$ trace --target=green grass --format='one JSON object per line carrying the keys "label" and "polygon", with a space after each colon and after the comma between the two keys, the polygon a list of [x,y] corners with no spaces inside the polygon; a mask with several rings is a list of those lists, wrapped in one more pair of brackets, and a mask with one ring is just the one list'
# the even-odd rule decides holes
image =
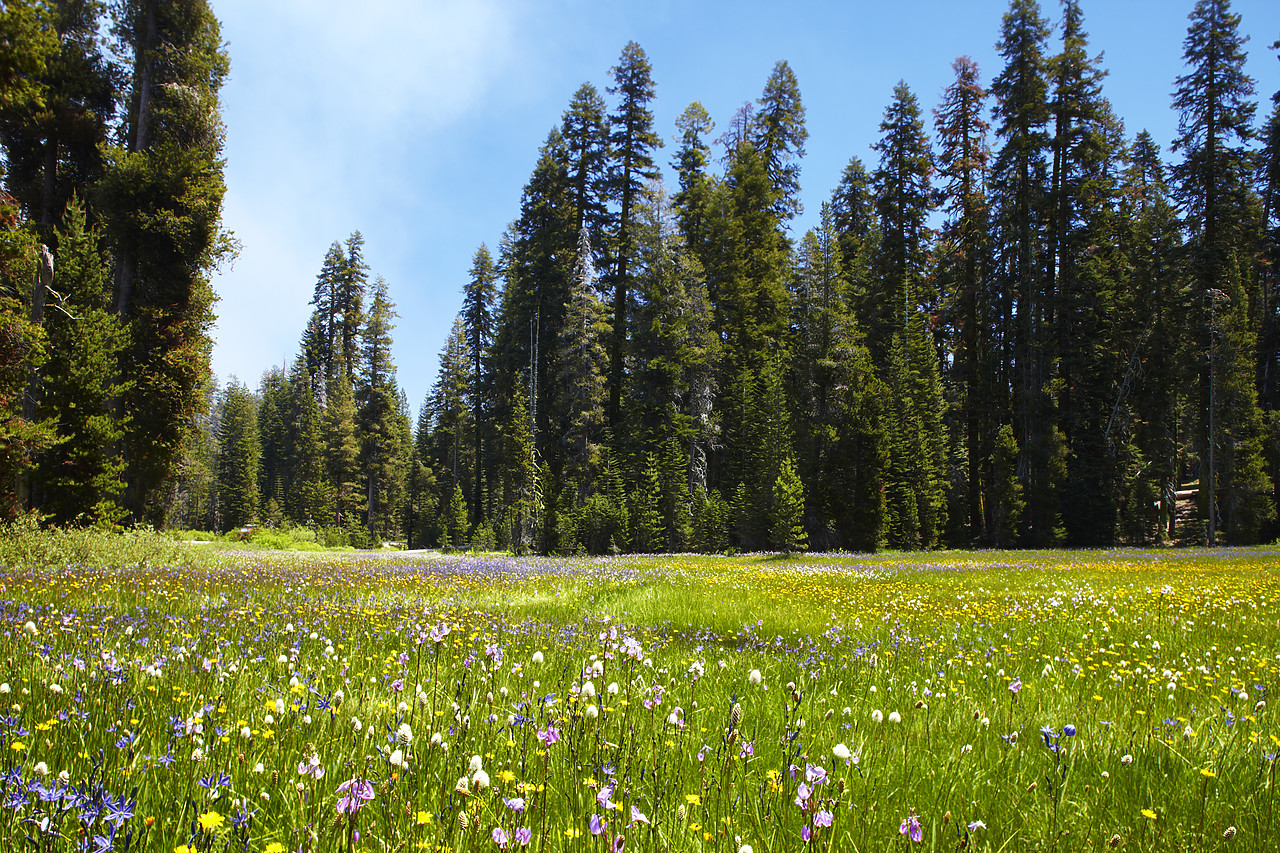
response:
{"label": "green grass", "polygon": [[[12,562],[0,578],[1,748],[13,763],[0,801],[0,848],[75,849],[75,838],[103,836],[112,823],[42,802],[29,791],[58,777],[102,798],[137,797],[130,817],[120,817],[113,848],[150,851],[479,850],[518,849],[561,850],[628,850],[957,850],[1269,850],[1274,848],[1274,772],[1280,737],[1270,706],[1280,667],[1280,577],[1275,550],[1050,552],[570,559],[207,551],[169,561]],[[373,795],[352,815],[338,787],[351,780]],[[300,776],[314,754],[324,776]],[[46,816],[56,832],[37,832]]]}

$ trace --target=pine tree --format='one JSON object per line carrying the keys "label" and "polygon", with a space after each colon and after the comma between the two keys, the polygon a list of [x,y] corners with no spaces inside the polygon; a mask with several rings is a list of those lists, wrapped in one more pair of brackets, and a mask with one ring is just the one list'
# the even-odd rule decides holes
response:
{"label": "pine tree", "polygon": [[965,475],[965,518],[969,541],[986,541],[987,535],[982,498],[990,476],[983,465],[994,437],[997,389],[994,381],[989,324],[994,314],[986,284],[990,250],[988,205],[986,193],[991,155],[987,140],[988,124],[984,119],[986,91],[980,84],[978,67],[969,57],[961,57],[952,64],[957,79],[946,89],[934,116],[939,147],[937,162],[946,219],[939,240],[939,278],[942,282],[943,299],[954,330],[952,373],[964,443]]}
{"label": "pine tree", "polygon": [[37,410],[40,418],[57,422],[58,443],[41,456],[36,477],[41,506],[57,524],[80,522],[113,524],[122,518],[123,464],[119,450],[124,431],[113,406],[130,384],[117,378],[117,361],[127,342],[127,331],[109,310],[111,292],[107,277],[108,267],[98,249],[98,234],[87,227],[84,206],[73,196],[57,236],[56,283],[63,301],[47,310],[43,326],[48,337],[49,360],[41,369],[41,400]]}
{"label": "pine tree", "polygon": [[568,156],[567,169],[572,201],[576,214],[573,231],[577,233],[585,231],[592,250],[591,265],[597,268],[607,259],[607,227],[609,223],[608,196],[608,177],[610,149],[609,122],[605,112],[605,102],[594,85],[585,82],[575,93],[562,119],[561,133]]}
{"label": "pine tree", "polygon": [[1257,338],[1249,320],[1252,296],[1246,282],[1256,251],[1257,200],[1250,190],[1249,144],[1255,108],[1253,80],[1245,74],[1243,40],[1238,31],[1239,16],[1231,13],[1228,0],[1199,0],[1189,17],[1191,23],[1184,44],[1184,61],[1190,70],[1177,78],[1173,104],[1179,115],[1179,133],[1173,148],[1184,156],[1173,170],[1189,230],[1189,260],[1196,313],[1190,326],[1201,362],[1197,438],[1201,469],[1201,511],[1207,518],[1209,542],[1214,543],[1220,525],[1233,542],[1249,541],[1258,531],[1258,525],[1274,511],[1269,507],[1271,486],[1260,463],[1261,413],[1257,405],[1253,366]]}
{"label": "pine tree", "polygon": [[475,477],[471,508],[478,522],[483,521],[485,514],[485,472],[487,464],[485,453],[485,439],[492,431],[489,414],[493,408],[491,384],[485,370],[494,339],[498,272],[486,246],[482,243],[475,253],[469,279],[464,291],[463,309],[461,313],[466,341],[471,357],[471,386],[469,390],[469,400],[474,426],[473,453]]}
{"label": "pine tree", "polygon": [[213,295],[208,272],[233,249],[231,239],[221,228],[221,205],[224,191],[219,91],[229,67],[216,19],[203,0],[161,4],[158,0],[125,0],[116,8],[116,51],[130,63],[120,145],[106,149],[106,170],[93,195],[94,207],[104,215],[106,241],[115,261],[115,308],[130,327],[130,345],[120,363],[135,385],[123,396],[122,411],[126,416],[127,506],[133,519],[164,523],[158,492],[204,400],[201,386],[209,372]]}
{"label": "pine tree", "polygon": [[597,295],[591,261],[592,253],[588,234],[585,228],[580,233],[572,288],[565,309],[565,321],[559,336],[558,410],[565,416],[562,435],[564,447],[563,481],[576,484],[578,499],[590,492],[598,463],[605,418],[608,326],[604,307]]}
{"label": "pine tree", "polygon": [[1116,397],[1127,365],[1120,353],[1132,336],[1132,309],[1122,297],[1120,279],[1127,265],[1120,253],[1120,222],[1117,217],[1120,177],[1114,163],[1124,151],[1121,129],[1101,91],[1100,59],[1087,56],[1087,38],[1079,5],[1075,0],[1065,0],[1062,52],[1048,62],[1053,90],[1050,109],[1054,122],[1046,256],[1048,292],[1053,300],[1049,321],[1054,339],[1047,349],[1055,355],[1059,380],[1056,411],[1068,455],[1062,490],[1062,518],[1068,542],[1082,546],[1104,546],[1114,543],[1127,474],[1134,457],[1128,399]]}
{"label": "pine tree", "polygon": [[713,178],[707,174],[709,148],[703,138],[714,129],[714,122],[701,102],[694,101],[688,105],[676,122],[676,126],[681,132],[681,144],[671,164],[677,175],[679,188],[673,199],[681,231],[686,244],[700,260],[706,251],[705,242],[708,237],[706,229],[707,207],[712,195]]}
{"label": "pine tree", "polygon": [[1149,464],[1144,474],[1161,503],[1156,534],[1164,542],[1178,535],[1174,527],[1177,495],[1186,429],[1187,390],[1195,385],[1186,350],[1187,342],[1192,336],[1187,324],[1192,312],[1190,291],[1182,263],[1182,228],[1168,190],[1160,149],[1145,130],[1138,135],[1132,146],[1130,171],[1124,182],[1126,194],[1121,213],[1130,226],[1125,239],[1127,259],[1133,270],[1128,278],[1129,299],[1139,310],[1137,339],[1127,352],[1126,379],[1134,387],[1133,402],[1139,426],[1136,440]]}
{"label": "pine tree", "polygon": [[[1259,333],[1259,404],[1268,412],[1280,411],[1280,89],[1272,97],[1273,108],[1262,129],[1259,170],[1264,247],[1261,255],[1257,313],[1261,327]],[[1270,47],[1280,52],[1280,40]]]}
{"label": "pine tree", "polygon": [[619,422],[625,367],[624,363],[625,345],[630,329],[628,315],[632,275],[631,266],[634,249],[634,211],[646,183],[659,175],[652,152],[663,145],[653,128],[653,115],[649,105],[655,94],[649,61],[642,48],[633,40],[624,47],[617,66],[612,69],[614,84],[608,92],[621,97],[617,111],[610,115],[610,138],[613,154],[610,182],[611,196],[618,206],[615,245],[616,257],[612,280],[613,290],[610,354],[608,421],[613,426]]}
{"label": "pine tree", "polygon": [[399,488],[398,480],[403,476],[400,460],[402,450],[401,409],[394,365],[391,358],[391,335],[396,315],[385,280],[380,275],[374,282],[373,298],[362,334],[360,384],[356,392],[361,453],[366,491],[366,525],[372,538],[393,535],[400,526],[393,495]]}
{"label": "pine tree", "polygon": [[333,490],[334,506],[333,525],[340,528],[355,527],[362,502],[359,488],[361,447],[357,431],[357,412],[353,389],[349,380],[344,358],[339,348],[335,365],[335,384],[329,391],[323,415],[323,427],[325,454],[325,466],[330,486]]}
{"label": "pine tree", "polygon": [[303,357],[298,357],[291,370],[288,385],[290,396],[288,402],[286,432],[286,454],[290,486],[284,497],[286,511],[295,523],[310,526],[327,525],[334,513],[333,499],[334,492],[326,473],[323,415]]}
{"label": "pine tree", "polygon": [[1018,466],[1027,507],[1023,517],[1026,542],[1039,546],[1054,542],[1059,527],[1056,471],[1061,467],[1061,444],[1056,435],[1049,333],[1052,300],[1046,296],[1045,235],[1047,211],[1049,135],[1048,68],[1045,53],[1049,29],[1035,0],[1013,0],[1004,18],[998,50],[1007,65],[992,83],[997,136],[1003,141],[993,165],[992,188],[996,242],[993,274],[998,286],[998,314],[992,325],[997,331],[1001,386],[1012,388],[1012,422],[1020,453]]}
{"label": "pine tree", "polygon": [[784,223],[803,211],[799,198],[799,160],[805,153],[804,147],[808,134],[805,124],[805,112],[796,78],[788,63],[784,60],[775,64],[758,104],[760,109],[755,114],[753,146],[763,155],[769,177],[774,189],[775,213]]}
{"label": "pine tree", "polygon": [[914,316],[930,304],[924,286],[931,234],[926,223],[932,207],[931,156],[916,98],[904,82],[898,82],[880,125],[882,136],[875,146],[882,159],[873,177],[875,188],[875,208],[879,219],[881,240],[874,261],[876,291],[871,294],[866,319],[869,344],[873,358],[884,358],[894,336],[903,334]]}
{"label": "pine tree", "polygon": [[261,457],[259,472],[259,489],[264,501],[264,511],[266,502],[275,501],[278,506],[283,506],[293,486],[291,474],[289,425],[294,393],[284,369],[278,366],[265,373],[259,385],[257,414]]}
{"label": "pine tree", "polygon": [[[28,83],[39,92],[39,104],[6,98],[0,112],[0,142],[5,152],[5,185],[23,204],[45,243],[54,245],[53,227],[60,225],[73,196],[81,196],[101,175],[108,126],[116,111],[114,70],[104,54],[104,4],[82,0],[65,0],[47,4],[7,4],[6,20],[19,25],[25,16],[35,14],[40,30],[29,34],[43,53],[43,68],[27,67]],[[4,38],[5,45],[15,44],[13,37]]]}
{"label": "pine tree", "polygon": [[773,485],[773,502],[770,538],[774,547],[785,553],[804,549],[808,546],[804,523],[804,499],[803,486],[791,458],[787,456]]}
{"label": "pine tree", "polygon": [[256,402],[251,392],[241,383],[233,379],[226,389],[222,407],[219,437],[218,472],[218,483],[221,530],[225,531],[244,526],[256,521],[260,507],[258,487],[258,469],[260,454],[256,416]]}

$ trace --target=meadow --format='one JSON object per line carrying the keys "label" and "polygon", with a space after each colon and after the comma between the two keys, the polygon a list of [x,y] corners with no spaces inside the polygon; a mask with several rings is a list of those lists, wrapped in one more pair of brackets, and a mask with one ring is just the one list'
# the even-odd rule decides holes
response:
{"label": "meadow", "polygon": [[0,571],[0,850],[182,853],[321,851],[540,851],[1272,850],[1278,847],[1274,800],[1280,734],[1271,705],[1280,665],[1280,550],[1254,549],[576,559],[253,552],[180,555],[119,565],[27,559]]}

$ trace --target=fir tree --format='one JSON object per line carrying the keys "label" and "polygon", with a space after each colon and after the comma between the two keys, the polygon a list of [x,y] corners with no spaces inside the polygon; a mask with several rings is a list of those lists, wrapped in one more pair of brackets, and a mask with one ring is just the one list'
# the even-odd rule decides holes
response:
{"label": "fir tree", "polygon": [[219,437],[218,482],[221,527],[223,531],[245,526],[257,520],[260,505],[258,487],[258,469],[260,454],[254,396],[244,385],[233,379],[226,389],[222,407]]}
{"label": "fir tree", "polygon": [[991,155],[987,140],[988,125],[984,118],[986,92],[979,82],[978,66],[966,56],[953,62],[956,79],[946,90],[934,115],[939,148],[937,164],[946,219],[939,240],[939,278],[942,283],[942,299],[953,326],[953,375],[964,444],[965,474],[965,517],[968,540],[985,541],[987,536],[982,497],[990,476],[983,463],[994,437],[997,389],[994,379],[989,324],[994,314],[986,284],[990,248],[988,205],[986,193]]}
{"label": "fir tree", "polygon": [[577,484],[578,498],[584,497],[590,489],[599,461],[599,452],[605,418],[608,326],[604,307],[597,295],[591,263],[592,251],[585,227],[580,234],[572,288],[565,309],[565,321],[558,340],[560,373],[557,384],[559,394],[558,409],[568,418],[563,426],[564,455],[563,480]]}
{"label": "fir tree", "polygon": [[486,467],[485,446],[486,436],[492,431],[488,416],[493,407],[491,397],[491,383],[485,375],[485,370],[494,338],[498,272],[486,246],[481,243],[474,256],[469,280],[464,290],[462,317],[465,337],[471,358],[471,386],[469,390],[470,405],[474,425],[472,449],[475,473],[471,507],[478,521],[484,519],[485,471]]}
{"label": "fir tree", "polygon": [[624,48],[617,65],[612,70],[614,84],[608,92],[621,97],[618,108],[610,117],[613,158],[610,179],[611,196],[618,206],[615,246],[616,256],[613,275],[612,336],[610,346],[608,421],[613,426],[619,422],[624,374],[625,345],[630,329],[628,317],[632,273],[631,266],[634,249],[634,213],[645,184],[659,174],[652,153],[663,145],[653,128],[653,115],[649,105],[655,94],[649,61],[642,48],[632,40]]}
{"label": "fir tree", "polygon": [[785,553],[805,549],[807,545],[807,537],[803,523],[804,513],[804,502],[803,485],[795,469],[792,459],[788,456],[783,462],[779,473],[773,485],[773,505],[770,538],[774,547]]}
{"label": "fir tree", "polygon": [[1251,191],[1248,143],[1253,136],[1254,82],[1244,71],[1245,57],[1238,16],[1231,13],[1228,0],[1199,0],[1189,17],[1191,23],[1184,44],[1184,59],[1189,71],[1177,78],[1173,104],[1179,115],[1179,133],[1173,148],[1184,155],[1173,171],[1189,230],[1189,260],[1196,313],[1190,326],[1201,362],[1197,438],[1201,469],[1201,511],[1207,520],[1209,542],[1213,543],[1221,526],[1233,542],[1249,541],[1270,513],[1270,486],[1260,462],[1261,413],[1257,405],[1253,366],[1256,338],[1250,320],[1251,295],[1246,283],[1256,249],[1257,200]]}
{"label": "fir tree", "polygon": [[124,433],[114,405],[129,383],[117,380],[117,361],[126,344],[127,331],[109,309],[111,292],[107,278],[108,268],[98,248],[98,234],[87,227],[84,207],[73,196],[58,234],[58,250],[55,267],[62,303],[47,310],[44,325],[49,344],[49,359],[42,369],[40,416],[57,422],[58,443],[41,456],[36,478],[42,507],[56,523],[116,523],[124,515],[120,503],[124,485],[120,443]]}
{"label": "fir tree", "polygon": [[786,61],[779,61],[774,66],[758,104],[760,109],[755,114],[753,146],[763,155],[769,177],[774,189],[775,211],[780,220],[787,221],[803,211],[799,198],[799,161],[805,153],[804,147],[808,134],[805,124],[805,112],[795,74]]}
{"label": "fir tree", "polygon": [[132,517],[162,523],[163,504],[155,499],[196,414],[204,404],[202,385],[209,371],[214,295],[207,276],[219,259],[229,255],[234,245],[221,227],[223,137],[218,93],[229,68],[217,21],[203,0],[169,5],[150,0],[124,0],[115,10],[116,51],[130,63],[119,145],[107,149],[105,173],[93,196],[94,207],[104,213],[104,235],[115,262],[115,308],[130,327],[130,345],[121,360],[121,370],[135,382],[122,401],[122,412],[128,416],[124,446],[128,465],[126,503]]}

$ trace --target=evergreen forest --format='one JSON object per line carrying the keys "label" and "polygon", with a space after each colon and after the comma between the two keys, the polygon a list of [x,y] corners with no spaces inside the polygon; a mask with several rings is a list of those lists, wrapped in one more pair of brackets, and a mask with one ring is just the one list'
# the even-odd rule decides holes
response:
{"label": "evergreen forest", "polygon": [[1280,537],[1280,93],[1260,95],[1245,70],[1245,41],[1228,0],[1196,0],[1183,44],[1184,72],[1171,83],[1178,133],[1169,151],[1113,112],[1079,1],[1061,0],[1049,14],[1034,0],[1015,0],[992,28],[1003,67],[982,71],[966,56],[953,61],[954,80],[931,105],[901,81],[884,108],[873,150],[851,159],[809,231],[796,233],[807,133],[801,85],[787,61],[776,62],[756,99],[715,120],[698,101],[687,105],[672,131],[655,127],[653,70],[642,46],[629,42],[598,83],[583,82],[547,134],[507,227],[475,250],[433,386],[413,413],[390,354],[397,317],[391,286],[366,263],[361,232],[338,239],[318,262],[310,315],[292,362],[266,372],[256,388],[211,377],[212,272],[237,250],[220,219],[224,185],[219,90],[230,66],[216,20],[204,0],[10,0],[0,12],[0,512],[37,512],[46,524],[230,530],[248,525],[312,527],[330,542],[551,553],[846,550],[1255,543]]}

